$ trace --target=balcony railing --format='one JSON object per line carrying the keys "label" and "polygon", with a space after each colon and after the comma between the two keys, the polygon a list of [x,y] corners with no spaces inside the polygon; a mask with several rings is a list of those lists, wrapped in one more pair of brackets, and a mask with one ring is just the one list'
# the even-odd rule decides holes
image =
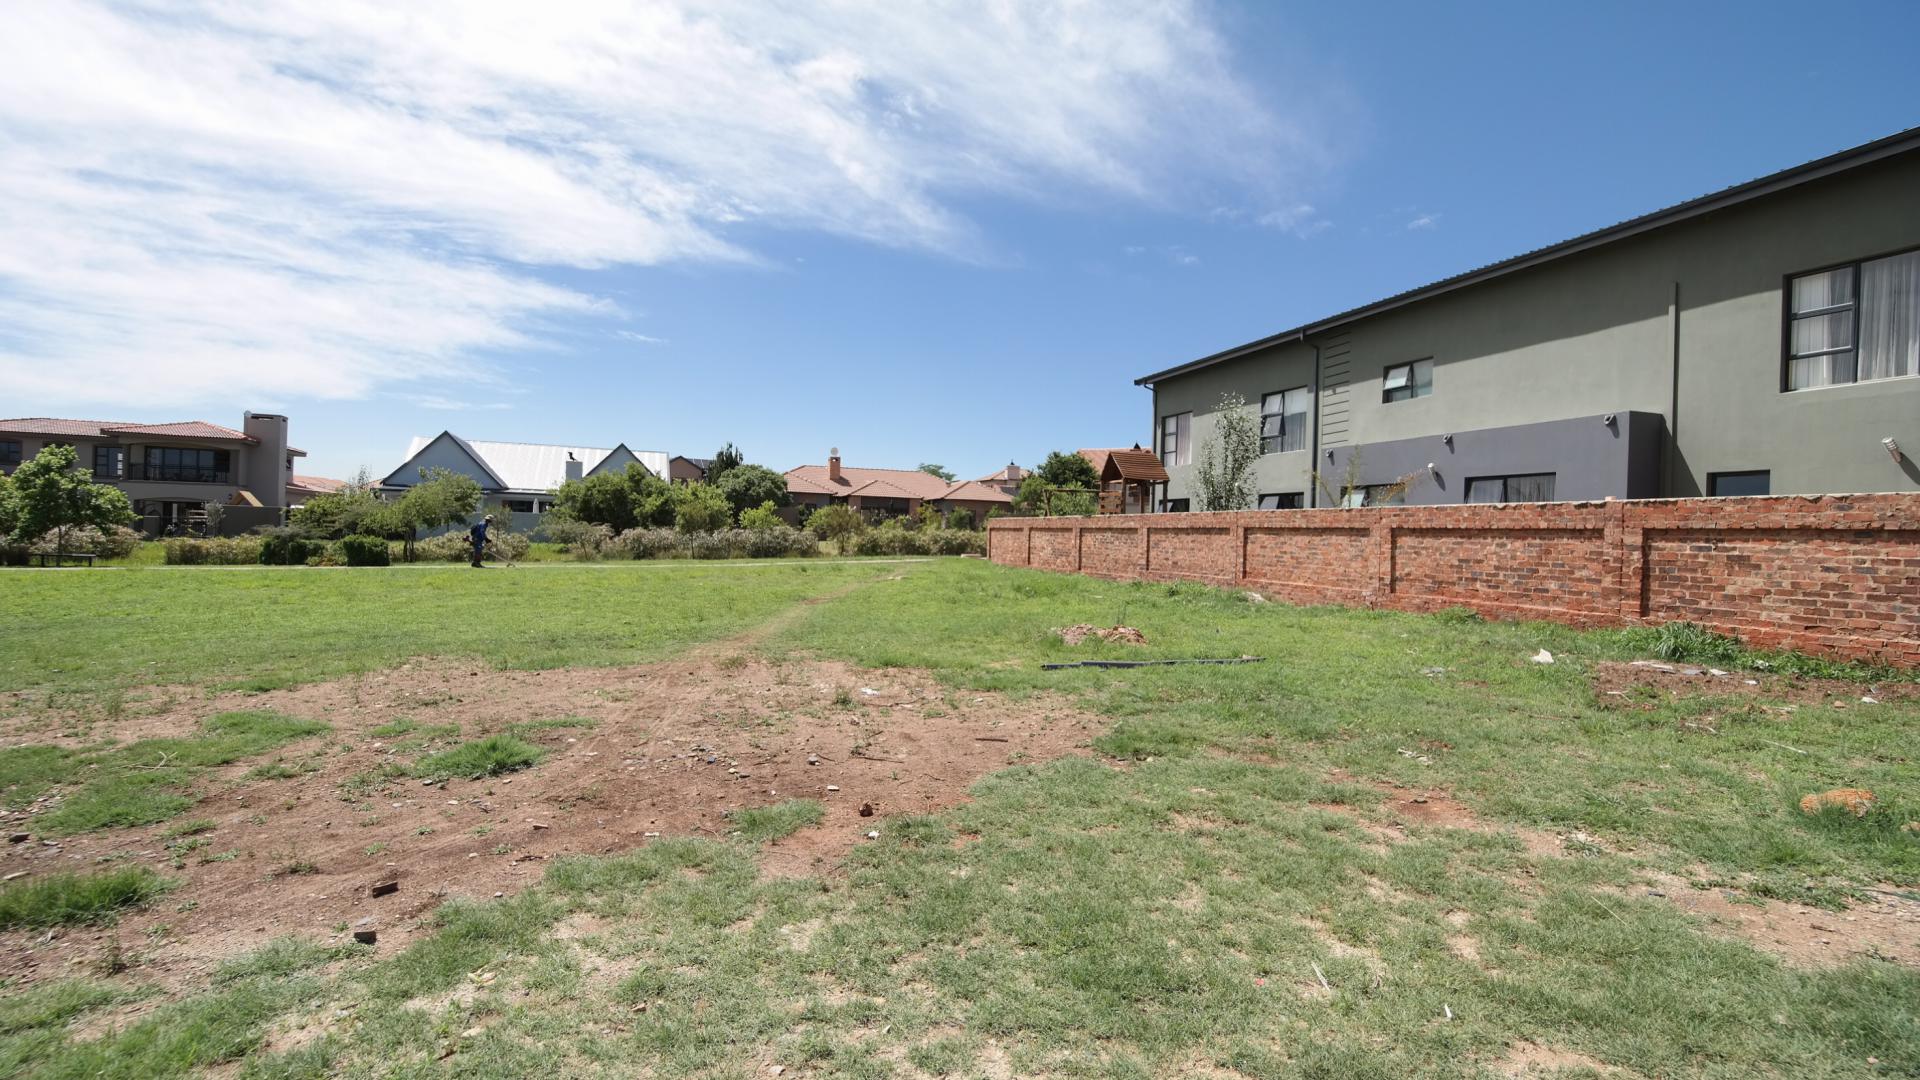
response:
{"label": "balcony railing", "polygon": [[231,483],[231,471],[190,466],[144,464],[127,466],[127,479],[164,482],[183,482],[221,484]]}

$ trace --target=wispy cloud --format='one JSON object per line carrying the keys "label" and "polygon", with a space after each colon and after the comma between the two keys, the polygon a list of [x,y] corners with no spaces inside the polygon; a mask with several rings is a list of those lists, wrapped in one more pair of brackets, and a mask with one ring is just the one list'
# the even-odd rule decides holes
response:
{"label": "wispy cloud", "polygon": [[489,374],[486,358],[547,348],[559,323],[622,315],[588,286],[556,287],[542,269],[758,260],[731,235],[744,222],[971,257],[990,244],[952,205],[980,193],[1051,200],[1079,190],[1156,204],[1211,197],[1199,189],[1226,186],[1257,202],[1287,182],[1282,162],[1325,158],[1311,120],[1254,100],[1202,5],[1182,0],[1076,2],[768,5],[687,0],[539,5],[510,2],[151,3],[32,0],[9,8],[0,48],[0,382],[20,398],[141,403],[363,396],[386,386]]}
{"label": "wispy cloud", "polygon": [[1287,232],[1301,238],[1306,238],[1332,228],[1333,222],[1321,215],[1314,206],[1303,202],[1267,211],[1254,216],[1254,222],[1261,226]]}
{"label": "wispy cloud", "polygon": [[1130,257],[1138,257],[1151,254],[1161,257],[1174,266],[1186,267],[1199,266],[1203,260],[1180,244],[1155,246],[1139,245],[1126,245],[1121,250]]}
{"label": "wispy cloud", "polygon": [[668,339],[628,330],[618,330],[615,335],[623,339],[643,344],[656,345],[669,344]]}
{"label": "wispy cloud", "polygon": [[473,402],[430,394],[404,394],[400,396],[419,408],[437,411],[498,411],[511,409],[512,405],[502,402]]}
{"label": "wispy cloud", "polygon": [[1440,215],[1435,213],[1421,213],[1409,220],[1404,227],[1408,230],[1415,231],[1431,230],[1438,227]]}

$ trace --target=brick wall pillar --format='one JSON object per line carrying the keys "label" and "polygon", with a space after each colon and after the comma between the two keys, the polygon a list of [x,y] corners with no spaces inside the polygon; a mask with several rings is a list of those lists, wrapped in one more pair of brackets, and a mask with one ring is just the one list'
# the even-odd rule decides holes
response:
{"label": "brick wall pillar", "polygon": [[1231,577],[1230,584],[1240,588],[1246,584],[1247,572],[1245,525],[1237,520],[1229,529],[1229,540],[1231,555],[1229,566]]}
{"label": "brick wall pillar", "polygon": [[1082,544],[1082,527],[1076,523],[1071,530],[1072,567],[1075,572],[1079,572],[1084,568]]}

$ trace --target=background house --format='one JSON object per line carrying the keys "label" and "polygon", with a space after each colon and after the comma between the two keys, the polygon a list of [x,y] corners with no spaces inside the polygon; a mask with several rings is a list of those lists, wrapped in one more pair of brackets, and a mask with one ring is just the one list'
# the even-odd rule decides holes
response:
{"label": "background house", "polygon": [[437,436],[412,438],[404,462],[379,482],[379,491],[390,494],[401,492],[420,480],[423,469],[441,468],[474,478],[484,492],[483,512],[513,514],[512,527],[517,531],[530,531],[552,504],[552,493],[566,481],[607,472],[623,472],[629,464],[638,463],[657,477],[668,474],[668,455],[660,451],[632,451],[624,444],[610,449],[543,444],[466,440],[445,430]]}
{"label": "background house", "polygon": [[712,458],[694,458],[677,455],[668,460],[667,478],[670,482],[686,484],[706,481],[713,462]]}
{"label": "background house", "polygon": [[141,519],[137,526],[152,535],[175,531],[198,531],[205,528],[207,503],[221,504],[219,532],[231,536],[262,525],[280,524],[288,504],[294,460],[305,452],[287,444],[289,420],[283,415],[247,412],[240,431],[199,420],[154,424],[47,418],[0,419],[0,471],[9,472],[51,443],[74,446],[80,465],[96,480],[124,490]]}
{"label": "background house", "polygon": [[287,489],[288,509],[302,506],[309,500],[319,495],[337,493],[346,486],[346,481],[336,479],[297,474],[291,477]]}
{"label": "background house", "polygon": [[1920,133],[1918,128],[1140,378],[1153,392],[1154,444],[1170,475],[1159,500],[1170,511],[1189,507],[1197,445],[1210,437],[1221,394],[1235,391],[1260,411],[1264,453],[1256,469],[1261,506],[1322,505],[1354,479],[1353,502],[1459,503],[1920,490]]}
{"label": "background house", "polygon": [[1017,496],[1021,484],[1030,473],[1015,463],[1011,462],[1006,466],[987,476],[980,478],[974,482],[999,490],[1011,498]]}
{"label": "background house", "polygon": [[958,509],[970,513],[975,524],[982,522],[993,508],[1009,509],[1013,500],[1006,492],[979,481],[951,482],[920,470],[845,467],[836,448],[831,452],[827,464],[798,466],[785,474],[793,505],[816,508],[841,502],[878,519],[917,513],[922,505],[932,505],[943,514]]}

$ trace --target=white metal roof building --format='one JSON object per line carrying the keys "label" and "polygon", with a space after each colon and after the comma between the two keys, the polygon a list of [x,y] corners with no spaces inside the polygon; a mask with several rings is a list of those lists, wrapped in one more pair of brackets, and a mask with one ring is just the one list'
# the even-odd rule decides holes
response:
{"label": "white metal roof building", "polygon": [[611,448],[468,440],[445,431],[435,436],[414,436],[402,464],[379,482],[382,489],[397,490],[412,486],[428,468],[442,468],[473,477],[488,495],[523,501],[552,492],[569,479],[621,471],[636,462],[658,477],[667,478],[669,455],[662,451],[633,451],[624,444]]}

